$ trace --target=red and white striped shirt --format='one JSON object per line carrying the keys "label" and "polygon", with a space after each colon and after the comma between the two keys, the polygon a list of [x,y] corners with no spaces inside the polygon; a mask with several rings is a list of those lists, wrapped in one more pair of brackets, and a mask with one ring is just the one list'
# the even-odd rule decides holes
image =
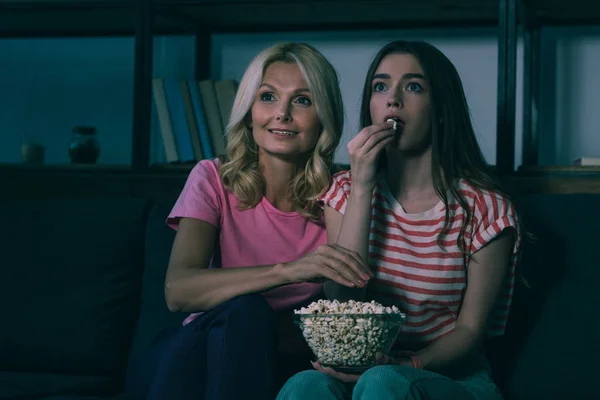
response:
{"label": "red and white striped shirt", "polygon": [[[453,330],[467,286],[467,270],[470,257],[506,228],[514,227],[517,232],[509,269],[500,294],[488,321],[487,335],[496,336],[504,333],[514,287],[517,252],[520,240],[517,216],[514,208],[507,198],[495,193],[476,188],[461,179],[459,190],[467,202],[473,218],[464,233],[463,244],[466,255],[458,247],[458,236],[466,216],[458,202],[448,194],[451,219],[450,229],[443,240],[444,250],[437,241],[445,220],[445,206],[441,200],[433,209],[417,214],[407,214],[392,194],[384,178],[379,176],[373,195],[369,247],[369,263],[376,276],[369,284],[368,298],[386,305],[396,304],[407,316],[407,322],[399,338],[403,343],[425,344]],[[334,175],[332,184],[329,189],[321,198],[322,202],[344,214],[351,188],[351,175],[349,171],[343,171]]]}

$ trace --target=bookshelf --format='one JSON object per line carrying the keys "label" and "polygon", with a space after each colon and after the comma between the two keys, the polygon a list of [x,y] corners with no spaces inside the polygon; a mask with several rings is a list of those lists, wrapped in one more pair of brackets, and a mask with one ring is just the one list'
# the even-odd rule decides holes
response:
{"label": "bookshelf", "polygon": [[[600,169],[596,168],[542,168],[538,166],[539,128],[537,109],[539,102],[540,39],[542,26],[551,25],[573,26],[600,24],[600,2],[592,0],[435,0],[306,0],[301,2],[288,0],[18,0],[6,0],[0,3],[0,37],[90,37],[128,35],[135,38],[135,67],[131,165],[104,167],[34,167],[0,164],[0,172],[3,177],[21,175],[51,177],[69,175],[103,177],[120,175],[126,180],[142,177],[176,180],[181,183],[192,166],[187,164],[160,166],[150,164],[150,116],[152,100],[152,37],[157,34],[193,34],[195,38],[196,80],[209,79],[210,36],[214,33],[303,31],[365,30],[415,27],[494,27],[498,29],[498,46],[497,151],[497,169],[503,176],[524,179],[558,175],[563,179],[585,172],[586,176],[595,176],[600,184]],[[524,167],[514,172],[516,95],[516,51],[519,32],[523,34],[525,48],[524,125],[523,143]]]}

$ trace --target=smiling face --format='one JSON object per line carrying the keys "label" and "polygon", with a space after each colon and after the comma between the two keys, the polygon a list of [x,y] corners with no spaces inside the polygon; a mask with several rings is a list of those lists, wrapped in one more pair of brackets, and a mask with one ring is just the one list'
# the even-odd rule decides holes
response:
{"label": "smiling face", "polygon": [[258,90],[251,109],[251,127],[254,139],[259,149],[259,155],[268,155],[286,159],[296,159],[300,156],[309,152],[315,147],[321,131],[321,125],[313,99],[307,83],[298,65],[294,63],[275,62],[266,68],[261,85]]}
{"label": "smiling face", "polygon": [[429,84],[417,59],[412,54],[401,54],[393,53],[384,57],[375,72],[372,82],[372,92],[369,105],[372,123],[381,123],[391,118],[399,120],[399,127],[396,139],[390,146],[406,152],[421,152],[431,147],[431,101]]}

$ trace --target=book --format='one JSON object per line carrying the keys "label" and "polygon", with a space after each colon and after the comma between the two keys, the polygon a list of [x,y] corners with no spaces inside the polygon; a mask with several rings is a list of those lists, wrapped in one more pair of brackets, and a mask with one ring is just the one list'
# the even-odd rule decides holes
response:
{"label": "book", "polygon": [[195,115],[193,101],[186,80],[181,80],[179,84],[183,100],[184,109],[189,129],[189,134],[191,141],[195,159],[195,162],[204,159],[204,153],[202,149],[202,144],[200,138],[199,130]]}
{"label": "book", "polygon": [[204,80],[198,82],[198,86],[204,111],[204,115],[206,120],[214,154],[216,156],[224,155],[226,151],[226,146],[223,127],[215,88],[214,81],[212,80]]}
{"label": "book", "polygon": [[580,158],[579,158],[574,161],[574,165],[583,166],[600,166],[600,157],[582,157]]}
{"label": "book", "polygon": [[220,80],[215,82],[215,89],[217,97],[222,124],[225,133],[226,133],[230,118],[233,105],[237,91],[238,84],[235,80],[228,79],[226,80]]}
{"label": "book", "polygon": [[196,124],[204,158],[209,159],[214,158],[214,152],[206,119],[204,112],[204,109],[197,81],[191,79],[187,80],[187,84],[194,113]]}
{"label": "book", "polygon": [[192,141],[190,135],[190,129],[186,114],[183,95],[180,89],[179,82],[175,79],[169,78],[163,80],[164,82],[167,103],[171,118],[172,130],[174,134],[180,161],[183,162],[195,161],[195,156]]}
{"label": "book", "polygon": [[153,78],[152,83],[154,103],[158,118],[160,127],[160,131],[163,141],[166,159],[170,163],[179,162],[180,159],[173,130],[171,118],[166,96],[164,79],[160,78]]}

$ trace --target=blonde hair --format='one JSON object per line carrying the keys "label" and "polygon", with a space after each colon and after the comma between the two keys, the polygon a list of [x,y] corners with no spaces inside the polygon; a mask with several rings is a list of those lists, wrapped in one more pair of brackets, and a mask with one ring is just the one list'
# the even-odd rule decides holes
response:
{"label": "blonde hair", "polygon": [[250,209],[257,205],[264,195],[266,183],[258,168],[258,149],[247,123],[254,100],[268,66],[276,62],[295,63],[299,68],[310,89],[315,107],[322,126],[322,131],[312,152],[289,184],[289,193],[293,202],[294,209],[305,217],[315,220],[320,218],[322,210],[317,201],[318,197],[327,190],[330,184],[334,153],[340,141],[344,120],[343,104],[336,71],[326,58],[312,46],[302,43],[286,43],[275,45],[264,50],[255,57],[242,77],[234,102],[229,122],[226,128],[227,152],[218,171],[224,186],[237,197],[240,209]]}

